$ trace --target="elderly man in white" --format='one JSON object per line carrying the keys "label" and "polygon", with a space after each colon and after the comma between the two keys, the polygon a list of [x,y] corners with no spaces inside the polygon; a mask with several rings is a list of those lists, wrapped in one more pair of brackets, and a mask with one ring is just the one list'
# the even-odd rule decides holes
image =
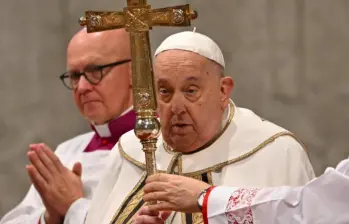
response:
{"label": "elderly man in white", "polygon": [[[156,88],[159,106],[159,116],[161,124],[161,135],[158,140],[156,156],[158,169],[162,174],[152,177],[165,183],[158,189],[159,185],[144,187],[147,176],[145,169],[144,155],[141,151],[142,146],[133,131],[121,136],[119,143],[113,148],[108,171],[98,187],[88,211],[76,210],[76,223],[86,218],[86,224],[129,223],[163,223],[166,218],[172,223],[201,223],[203,219],[201,213],[191,210],[186,213],[172,212],[163,213],[153,212],[143,203],[157,197],[158,202],[166,198],[166,191],[174,192],[187,200],[195,200],[202,189],[208,185],[224,185],[259,186],[302,185],[314,178],[314,172],[301,142],[291,133],[283,128],[261,118],[250,110],[237,107],[230,98],[233,85],[232,78],[224,74],[225,63],[221,51],[215,42],[205,35],[195,32],[180,32],[169,37],[160,45],[155,54],[154,68]],[[187,191],[188,183],[195,178],[198,183],[190,188],[196,189],[198,193]],[[149,195],[142,200],[144,193]],[[183,189],[177,193],[176,189]]]}

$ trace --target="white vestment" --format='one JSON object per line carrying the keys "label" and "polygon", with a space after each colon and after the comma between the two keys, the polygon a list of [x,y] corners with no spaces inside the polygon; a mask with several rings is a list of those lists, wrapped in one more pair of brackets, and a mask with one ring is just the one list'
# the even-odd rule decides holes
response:
{"label": "white vestment", "polygon": [[[71,169],[76,162],[81,162],[82,166],[82,180],[84,191],[84,198],[82,198],[73,203],[66,214],[65,219],[70,220],[76,220],[75,217],[81,217],[75,213],[77,212],[84,211],[88,208],[89,203],[96,188],[105,171],[111,151],[110,150],[115,143],[123,133],[133,128],[136,116],[132,108],[128,109],[116,119],[106,124],[92,126],[95,132],[90,132],[76,137],[60,144],[55,151],[55,153],[61,161],[63,165],[70,169]],[[45,224],[44,216],[45,208],[40,196],[33,185],[32,185],[24,199],[13,209],[0,220],[0,224],[16,224],[20,223],[37,224],[40,219],[40,224]],[[96,138],[99,141],[108,141],[100,148],[95,144],[91,146],[92,141],[96,142]],[[94,151],[84,152],[85,149],[93,150]],[[125,125],[122,127],[118,127],[121,125]],[[114,144],[110,142],[114,140]]]}
{"label": "white vestment", "polygon": [[328,168],[323,175],[311,181],[304,186],[298,187],[292,187],[286,186],[260,189],[256,188],[215,187],[208,196],[207,213],[209,224],[272,224],[349,224],[349,196],[348,192],[349,186],[349,158],[340,162],[336,169]]}
{"label": "white vestment", "polygon": [[[302,185],[314,178],[314,173],[307,155],[302,146],[291,133],[280,127],[267,121],[264,121],[250,110],[236,107],[232,102],[230,106],[226,111],[223,130],[220,136],[214,141],[209,143],[201,150],[190,154],[180,154],[169,151],[161,136],[158,139],[156,155],[157,166],[158,170],[171,173],[178,173],[205,181],[213,185],[248,186],[258,186],[263,187],[270,186],[291,185],[295,186]],[[144,204],[142,199],[144,182],[146,176],[144,155],[141,144],[133,132],[129,132],[121,137],[118,144],[113,148],[111,156],[111,163],[105,176],[98,187],[94,196],[87,214],[86,224],[130,223],[132,215]],[[201,214],[181,214],[173,213],[174,223],[184,223],[181,219],[192,219],[194,223],[200,223]],[[83,219],[76,217],[78,221]]]}

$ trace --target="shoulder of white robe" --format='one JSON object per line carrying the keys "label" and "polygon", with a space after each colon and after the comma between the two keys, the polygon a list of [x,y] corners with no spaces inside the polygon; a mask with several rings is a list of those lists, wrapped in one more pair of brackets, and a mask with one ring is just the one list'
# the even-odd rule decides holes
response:
{"label": "shoulder of white robe", "polygon": [[56,149],[55,151],[57,151],[54,153],[62,153],[69,148],[74,147],[78,147],[87,142],[88,143],[92,138],[94,134],[94,133],[92,130],[91,132],[85,133],[74,137],[59,144]]}
{"label": "shoulder of white robe", "polygon": [[344,174],[345,175],[349,176],[349,158],[344,160],[343,160],[337,165],[336,170],[339,172]]}

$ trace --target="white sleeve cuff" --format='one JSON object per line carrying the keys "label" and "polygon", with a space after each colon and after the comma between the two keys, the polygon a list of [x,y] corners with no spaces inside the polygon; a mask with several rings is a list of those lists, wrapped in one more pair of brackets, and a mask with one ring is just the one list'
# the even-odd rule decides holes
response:
{"label": "white sleeve cuff", "polygon": [[216,186],[211,192],[208,199],[207,210],[208,208],[208,219],[224,214],[225,214],[225,210],[228,202],[231,195],[233,191],[239,188],[220,186]]}
{"label": "white sleeve cuff", "polygon": [[65,224],[83,224],[85,221],[86,216],[88,211],[89,205],[89,200],[84,198],[80,198],[73,203],[68,210],[65,216],[64,223]]}

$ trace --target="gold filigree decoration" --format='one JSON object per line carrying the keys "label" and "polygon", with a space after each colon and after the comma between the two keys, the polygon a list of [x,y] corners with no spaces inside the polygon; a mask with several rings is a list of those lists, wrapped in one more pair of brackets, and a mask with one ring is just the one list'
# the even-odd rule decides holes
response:
{"label": "gold filigree decoration", "polygon": [[128,217],[131,212],[135,209],[142,199],[144,195],[144,192],[141,188],[136,194],[128,204],[121,215],[120,215],[119,219],[114,223],[117,224],[123,224],[125,219]]}
{"label": "gold filigree decoration", "polygon": [[[193,172],[183,173],[184,176],[192,177],[201,174],[208,172],[211,172],[222,169],[224,167],[238,162],[250,157],[251,156],[256,153],[263,148],[268,145],[275,141],[278,138],[284,136],[289,136],[293,138],[303,146],[303,144],[293,133],[285,131],[286,132],[281,132],[276,134],[272,136],[256,147],[250,151],[237,157],[204,169],[197,171]],[[126,154],[122,148],[121,144],[119,144],[119,149],[122,156],[130,162],[139,167],[140,168],[145,169],[145,165],[142,163],[134,159],[127,154]],[[166,173],[166,171],[162,170],[157,171],[159,172]]]}
{"label": "gold filigree decoration", "polygon": [[[144,172],[140,179],[132,190],[123,201],[114,215],[110,223],[111,224],[123,224],[122,220],[123,221],[124,221],[132,210],[137,206],[142,197],[143,197],[144,193],[142,189],[140,191],[136,192],[139,188],[146,178],[148,173]],[[136,193],[136,195],[131,201],[131,205],[133,206],[127,206],[124,211],[116,221],[115,218],[119,215],[119,214],[121,211],[121,209],[128,199],[135,193]],[[138,203],[137,204],[136,198],[138,201]],[[115,222],[112,221],[114,221],[115,219]]]}
{"label": "gold filigree decoration", "polygon": [[91,15],[90,19],[89,19],[91,27],[95,28],[103,26],[102,25],[102,17],[99,15]]}
{"label": "gold filigree decoration", "polygon": [[170,14],[167,12],[155,12],[153,13],[152,13],[150,17],[153,25],[153,23],[161,23],[168,22],[170,17]]}
{"label": "gold filigree decoration", "polygon": [[181,24],[184,20],[185,19],[184,15],[185,17],[184,13],[182,9],[173,9],[172,20],[173,23],[176,24]]}
{"label": "gold filigree decoration", "polygon": [[112,26],[120,26],[125,24],[125,20],[124,16],[119,14],[120,13],[111,13],[107,15],[101,18],[103,18],[103,26],[107,27]]}
{"label": "gold filigree decoration", "polygon": [[141,31],[145,31],[149,30],[148,19],[149,7],[144,7],[140,8],[126,8],[124,12],[126,17],[126,24],[125,28],[129,30]]}
{"label": "gold filigree decoration", "polygon": [[203,222],[203,218],[202,213],[193,213],[192,216],[192,223],[195,224],[202,224]]}
{"label": "gold filigree decoration", "polygon": [[145,92],[139,92],[138,95],[137,106],[140,107],[147,107],[150,103],[150,99],[151,95],[147,92],[143,91]]}

